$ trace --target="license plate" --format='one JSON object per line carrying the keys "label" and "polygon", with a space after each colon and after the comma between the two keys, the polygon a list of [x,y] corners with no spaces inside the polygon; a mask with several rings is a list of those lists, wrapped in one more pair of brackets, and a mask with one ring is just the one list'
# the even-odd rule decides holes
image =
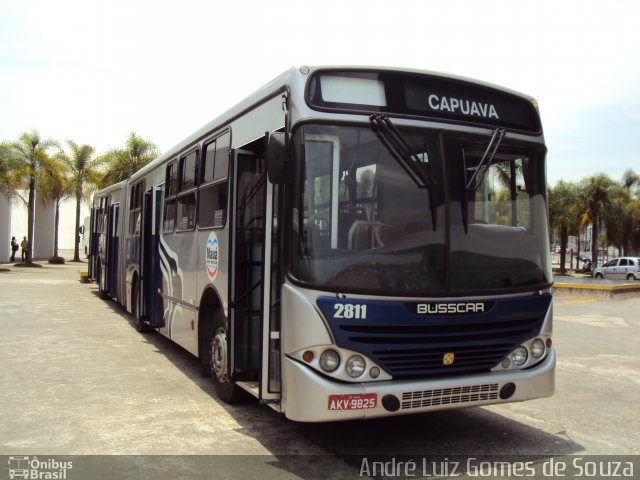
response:
{"label": "license plate", "polygon": [[367,393],[363,394],[343,394],[329,395],[328,400],[328,410],[355,410],[375,408],[377,405],[377,394],[373,393]]}

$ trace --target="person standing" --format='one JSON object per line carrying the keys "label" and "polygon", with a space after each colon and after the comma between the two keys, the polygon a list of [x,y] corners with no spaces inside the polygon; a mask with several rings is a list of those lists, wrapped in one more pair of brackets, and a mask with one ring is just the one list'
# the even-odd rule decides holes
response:
{"label": "person standing", "polygon": [[14,235],[11,240],[11,254],[10,261],[13,262],[15,261],[15,255],[18,249],[19,249],[19,245]]}
{"label": "person standing", "polygon": [[24,236],[22,241],[20,245],[22,249],[21,253],[22,257],[22,262],[25,262],[25,257],[28,257],[27,253],[29,248],[29,243],[26,236]]}

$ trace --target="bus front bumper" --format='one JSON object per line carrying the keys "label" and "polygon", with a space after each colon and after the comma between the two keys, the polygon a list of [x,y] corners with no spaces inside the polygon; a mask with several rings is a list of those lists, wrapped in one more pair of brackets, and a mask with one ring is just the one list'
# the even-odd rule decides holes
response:
{"label": "bus front bumper", "polygon": [[283,397],[284,414],[291,420],[305,422],[318,422],[351,420],[409,414],[448,409],[514,402],[551,396],[554,390],[554,380],[556,357],[552,348],[542,362],[526,370],[505,371],[426,380],[389,381],[347,384],[331,381],[298,361],[285,357],[284,362],[286,385]]}

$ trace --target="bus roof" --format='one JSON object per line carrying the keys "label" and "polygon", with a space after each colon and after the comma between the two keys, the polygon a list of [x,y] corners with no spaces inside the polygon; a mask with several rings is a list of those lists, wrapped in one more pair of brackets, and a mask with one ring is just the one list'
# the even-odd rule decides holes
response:
{"label": "bus roof", "polygon": [[267,83],[232,107],[216,117],[185,139],[177,144],[132,175],[131,180],[135,180],[143,176],[157,166],[173,158],[214,131],[223,128],[236,118],[262,101],[296,86],[302,91],[308,77],[315,72],[320,70],[327,71],[333,70],[347,72],[351,71],[386,72],[405,73],[419,75],[428,75],[456,81],[464,82],[491,89],[515,96],[532,103],[538,109],[534,98],[519,92],[497,85],[462,76],[432,71],[397,67],[381,66],[293,66]]}

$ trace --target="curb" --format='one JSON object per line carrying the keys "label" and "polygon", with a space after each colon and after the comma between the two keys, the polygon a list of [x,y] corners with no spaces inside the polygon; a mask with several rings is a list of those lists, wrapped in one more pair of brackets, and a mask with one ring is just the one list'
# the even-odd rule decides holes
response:
{"label": "curb", "polygon": [[563,294],[594,294],[611,298],[616,297],[622,294],[632,294],[634,296],[640,295],[640,283],[636,284],[606,285],[580,284],[568,283],[554,283],[554,293]]}

